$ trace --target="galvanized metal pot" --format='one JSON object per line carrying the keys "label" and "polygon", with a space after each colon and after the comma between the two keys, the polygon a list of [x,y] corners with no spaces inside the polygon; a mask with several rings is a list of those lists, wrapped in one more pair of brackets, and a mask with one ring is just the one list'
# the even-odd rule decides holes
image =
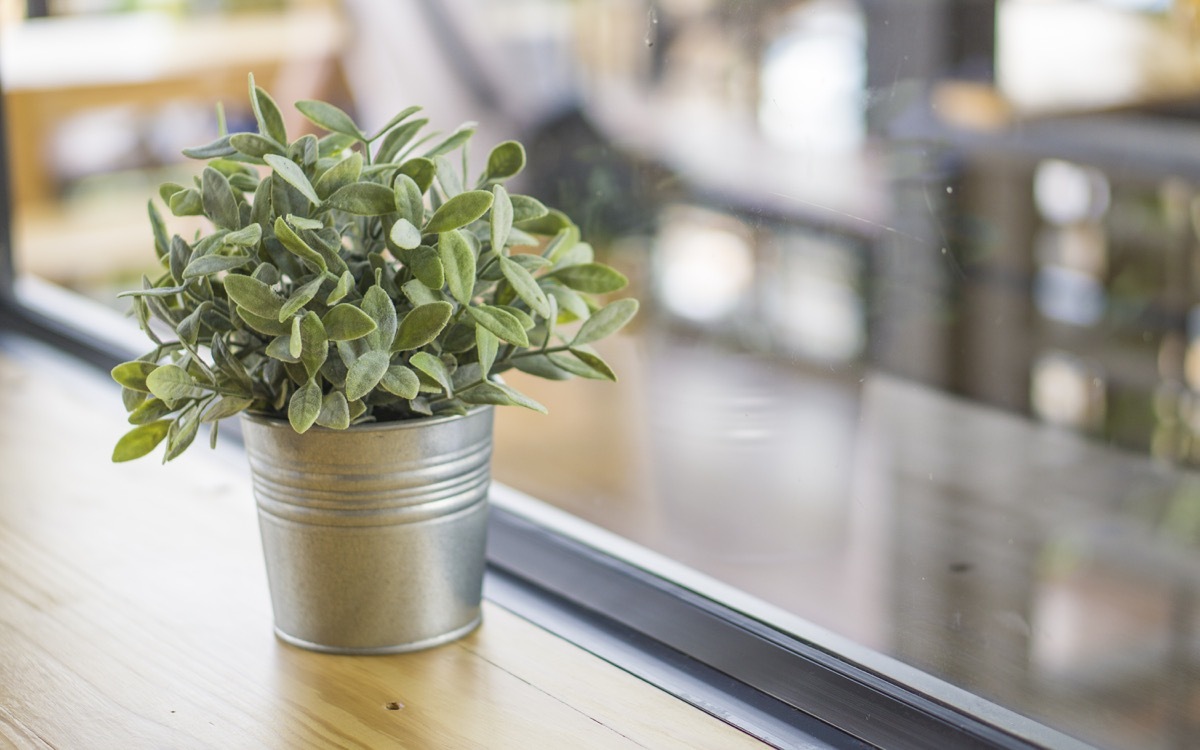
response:
{"label": "galvanized metal pot", "polygon": [[244,414],[243,431],[252,473],[277,635],[289,643],[321,652],[370,654],[395,653],[435,646],[465,635],[479,624],[492,438],[492,407],[479,407],[462,416],[361,425],[342,431],[314,427],[300,436],[283,420]]}

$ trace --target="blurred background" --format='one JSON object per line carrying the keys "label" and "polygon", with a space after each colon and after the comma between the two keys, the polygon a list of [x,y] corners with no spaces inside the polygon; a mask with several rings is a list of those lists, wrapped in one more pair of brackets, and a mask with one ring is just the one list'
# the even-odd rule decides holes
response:
{"label": "blurred background", "polygon": [[798,617],[1104,748],[1200,747],[1200,350],[1200,1],[1186,0],[0,0],[0,64],[15,200],[13,235],[18,270],[114,306],[154,260],[144,204],[160,182],[199,173],[179,152],[216,137],[215,101],[222,101],[232,130],[254,129],[245,91],[248,71],[283,104],[307,97],[337,102],[371,131],[405,105],[420,104],[441,130],[480,120],[473,152],[481,161],[495,142],[518,137],[529,149],[529,168],[512,186],[574,216],[602,259],[623,269],[644,306],[633,330],[601,349],[623,381],[547,383],[516,374],[513,383],[550,407],[550,417],[504,409],[498,416],[497,479],[746,592],[782,627]]}

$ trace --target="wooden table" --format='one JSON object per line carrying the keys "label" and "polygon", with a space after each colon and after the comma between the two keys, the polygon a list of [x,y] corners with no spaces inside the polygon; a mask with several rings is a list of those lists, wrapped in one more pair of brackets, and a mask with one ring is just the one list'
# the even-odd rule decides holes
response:
{"label": "wooden table", "polygon": [[120,466],[108,463],[112,444],[124,427],[115,387],[51,353],[10,337],[0,339],[0,663],[0,748],[295,748],[306,747],[417,748],[762,748],[761,743],[500,608],[487,603],[483,628],[458,643],[415,654],[380,657],[346,657],[314,654],[283,644],[272,637],[270,609],[247,473],[233,448],[211,453],[200,444],[166,469],[149,460]]}

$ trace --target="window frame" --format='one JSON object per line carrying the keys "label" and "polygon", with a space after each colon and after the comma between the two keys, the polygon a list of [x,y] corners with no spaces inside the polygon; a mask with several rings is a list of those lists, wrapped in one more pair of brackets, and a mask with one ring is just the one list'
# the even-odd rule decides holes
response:
{"label": "window frame", "polygon": [[[800,637],[700,589],[634,546],[578,520],[568,530],[557,513],[506,487],[496,485],[490,522],[485,592],[490,600],[777,748],[925,748],[931,746],[1011,750],[1042,747],[1087,748],[1085,744],[919,672],[831,637]],[[103,371],[137,355],[137,332],[123,324],[117,314],[93,306],[43,282],[18,277],[13,251],[9,147],[3,99],[0,95],[0,331],[15,332],[43,341]]]}

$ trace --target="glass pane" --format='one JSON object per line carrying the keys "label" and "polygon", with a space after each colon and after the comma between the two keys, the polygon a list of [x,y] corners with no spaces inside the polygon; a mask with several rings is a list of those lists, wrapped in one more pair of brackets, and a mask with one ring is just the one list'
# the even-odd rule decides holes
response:
{"label": "glass pane", "polygon": [[[1200,130],[1200,6],[1191,0],[771,0],[523,0],[410,3],[347,0],[342,7],[289,3],[252,12],[189,6],[121,16],[50,3],[51,18],[30,20],[19,2],[3,6],[2,76],[16,149],[19,261],[26,270],[111,298],[151,255],[143,201],[161,179],[183,180],[174,152],[214,136],[213,99],[241,122],[247,67],[282,100],[331,97],[373,128],[406,104],[421,104],[441,129],[480,119],[477,162],[495,142],[517,136],[527,145],[530,166],[513,186],[569,213],[601,259],[624,270],[644,310],[626,333],[598,347],[621,381],[546,382],[518,372],[508,382],[550,407],[550,417],[508,408],[497,415],[496,478],[845,637],[1103,748],[1179,748],[1200,745]],[[206,69],[187,80],[160,59],[184,50],[162,31],[226,30],[261,14],[330,13],[319,23],[180,56]],[[80,45],[77,28],[114,30],[129,22],[141,30],[103,81],[94,56],[64,55],[39,33]],[[223,54],[238,48],[265,55],[278,42],[276,63]]]}

